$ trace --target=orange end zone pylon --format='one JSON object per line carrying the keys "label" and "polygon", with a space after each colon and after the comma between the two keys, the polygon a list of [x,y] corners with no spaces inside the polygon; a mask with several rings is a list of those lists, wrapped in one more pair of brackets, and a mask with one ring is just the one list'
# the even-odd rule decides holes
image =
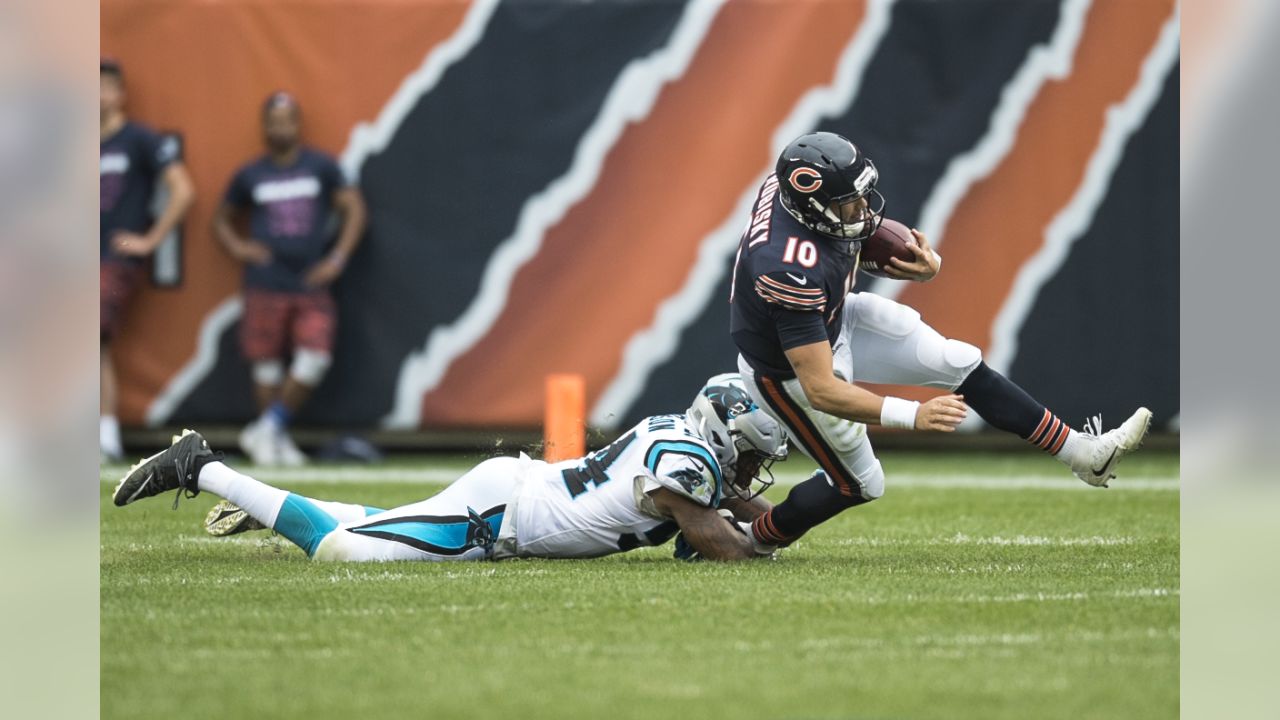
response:
{"label": "orange end zone pylon", "polygon": [[585,380],[581,374],[552,374],[547,376],[544,427],[544,459],[549,463],[581,457],[585,452]]}

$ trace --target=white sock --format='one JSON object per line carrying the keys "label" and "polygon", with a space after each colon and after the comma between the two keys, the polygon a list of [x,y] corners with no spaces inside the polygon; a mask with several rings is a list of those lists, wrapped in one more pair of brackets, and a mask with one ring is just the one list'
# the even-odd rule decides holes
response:
{"label": "white sock", "polygon": [[198,479],[199,490],[212,493],[232,502],[244,510],[253,518],[268,527],[273,526],[289,492],[275,488],[234,470],[222,463],[216,461],[205,464],[201,469]]}
{"label": "white sock", "polygon": [[122,443],[119,424],[117,418],[112,415],[105,415],[100,417],[100,447],[101,451],[111,456],[118,457],[123,455]]}
{"label": "white sock", "polygon": [[[201,491],[215,494],[236,504],[257,520],[268,526],[272,526],[288,492],[275,488],[234,470],[220,462],[211,462],[202,467],[198,482]],[[363,505],[319,500],[305,498],[340,522],[352,522],[364,519],[369,513]]]}
{"label": "white sock", "polygon": [[1055,457],[1072,469],[1077,469],[1077,460],[1088,463],[1091,445],[1080,433],[1072,429],[1069,433],[1060,450]]}

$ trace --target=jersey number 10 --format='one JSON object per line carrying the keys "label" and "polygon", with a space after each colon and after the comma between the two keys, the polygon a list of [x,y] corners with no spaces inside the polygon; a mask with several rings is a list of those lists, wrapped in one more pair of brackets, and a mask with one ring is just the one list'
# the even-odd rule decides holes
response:
{"label": "jersey number 10", "polygon": [[818,258],[818,251],[813,242],[808,240],[801,241],[795,235],[787,238],[787,244],[782,257],[783,262],[793,264],[797,262],[803,267],[811,268],[816,265]]}

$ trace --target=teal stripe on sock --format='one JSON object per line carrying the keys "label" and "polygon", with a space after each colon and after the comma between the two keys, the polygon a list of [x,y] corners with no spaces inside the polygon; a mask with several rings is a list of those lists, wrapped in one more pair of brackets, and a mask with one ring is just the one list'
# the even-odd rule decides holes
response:
{"label": "teal stripe on sock", "polygon": [[302,496],[290,493],[281,508],[272,529],[279,533],[304,550],[308,556],[313,556],[322,539],[338,525],[338,521]]}
{"label": "teal stripe on sock", "polygon": [[386,511],[384,509],[368,506],[364,506],[364,509],[366,517],[381,513]]}

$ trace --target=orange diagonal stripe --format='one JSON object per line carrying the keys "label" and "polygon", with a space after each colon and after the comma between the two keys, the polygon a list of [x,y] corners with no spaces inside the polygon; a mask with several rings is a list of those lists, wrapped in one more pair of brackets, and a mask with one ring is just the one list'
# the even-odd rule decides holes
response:
{"label": "orange diagonal stripe", "polygon": [[773,159],[772,135],[806,91],[832,80],[839,55],[853,36],[863,16],[862,2],[816,3],[728,3],[718,15],[684,76],[663,88],[650,116],[627,129],[608,155],[595,188],[546,234],[541,252],[515,278],[505,309],[486,337],[453,363],[439,385],[423,399],[423,424],[531,426],[539,422],[541,379],[550,372],[573,371],[586,377],[589,406],[618,371],[626,341],[653,321],[658,304],[682,288],[696,259],[700,242],[729,216],[741,195]]}
{"label": "orange diagonal stripe", "polygon": [[[1089,12],[1070,76],[1047,82],[1029,108],[1011,151],[991,175],[974,185],[958,205],[946,228],[943,271],[932,282],[909,285],[898,299],[922,312],[923,318],[943,334],[986,348],[990,346],[992,325],[1011,290],[1017,272],[1043,245],[1045,233],[1053,217],[1067,204],[1083,180],[1086,167],[1101,138],[1108,107],[1125,99],[1137,82],[1141,66],[1154,47],[1163,25],[1174,13],[1172,0],[1128,0],[1094,3]],[[894,388],[892,392],[920,399],[937,393],[919,389]]]}
{"label": "orange diagonal stripe", "polygon": [[305,141],[336,156],[341,153],[356,122],[374,120],[408,74],[417,69],[431,50],[456,32],[470,7],[468,2],[284,3],[268,0],[157,3],[152,0],[105,0],[101,5],[101,52],[121,59],[127,73],[130,116],[158,129],[177,130],[185,136],[187,165],[197,190],[197,200],[185,220],[184,261],[187,269],[181,289],[141,290],[114,345],[120,382],[121,419],[129,423],[141,422],[148,406],[194,353],[204,315],[240,288],[241,268],[220,249],[209,233],[211,218],[236,168],[263,151],[258,107],[270,91],[287,88],[299,98],[305,111]]}

